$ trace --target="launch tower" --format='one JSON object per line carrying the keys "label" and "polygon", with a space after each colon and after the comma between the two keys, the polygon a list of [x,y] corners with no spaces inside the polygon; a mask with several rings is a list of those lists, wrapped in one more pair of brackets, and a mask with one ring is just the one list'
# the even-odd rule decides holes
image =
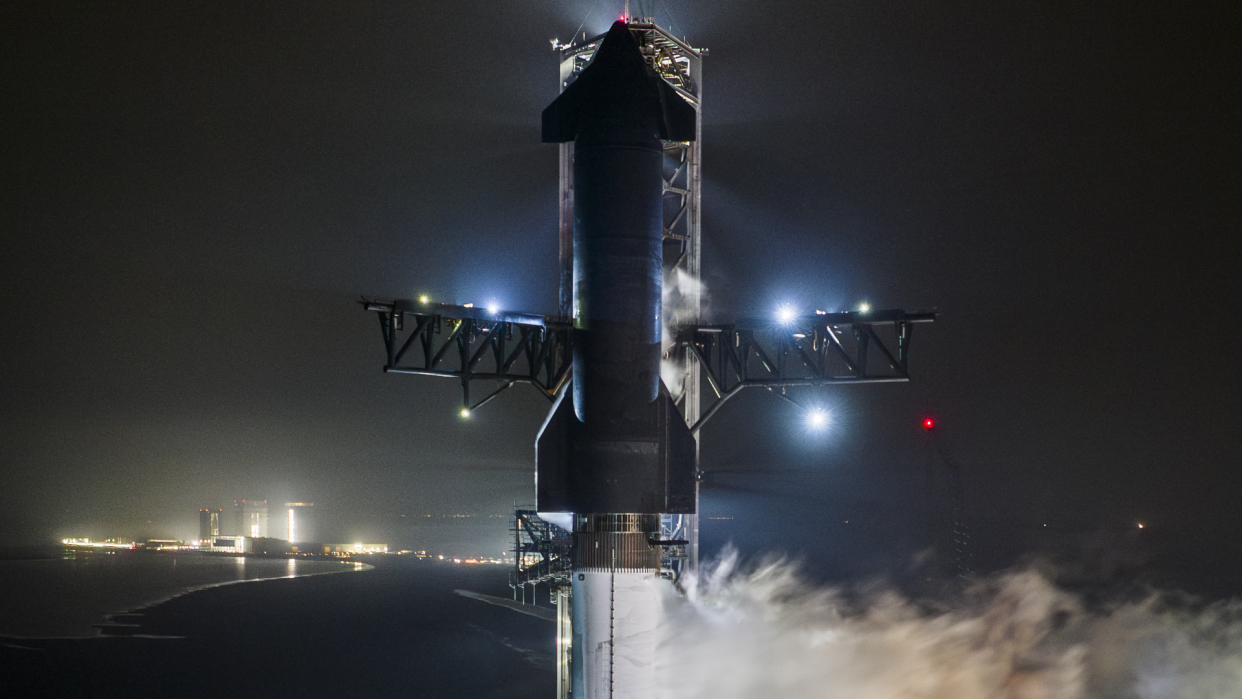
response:
{"label": "launch tower", "polygon": [[[789,387],[909,380],[907,353],[914,323],[933,321],[935,315],[894,310],[801,313],[790,309],[776,317],[704,325],[700,316],[700,160],[702,50],[691,47],[648,20],[616,22],[607,34],[565,45],[552,42],[560,58],[560,95],[543,113],[543,141],[560,144],[559,295],[557,314],[542,315],[411,300],[362,300],[379,318],[386,354],[385,372],[454,378],[461,383],[465,417],[519,382],[532,385],[553,403],[536,442],[536,509],[517,512],[515,542],[518,560],[514,583],[523,589],[547,582],[558,607],[558,696],[579,699],[645,697],[654,695],[659,578],[677,579],[697,559],[698,433],[724,403],[748,387],[783,391]],[[471,400],[471,386],[481,381],[494,386],[482,399]]]}

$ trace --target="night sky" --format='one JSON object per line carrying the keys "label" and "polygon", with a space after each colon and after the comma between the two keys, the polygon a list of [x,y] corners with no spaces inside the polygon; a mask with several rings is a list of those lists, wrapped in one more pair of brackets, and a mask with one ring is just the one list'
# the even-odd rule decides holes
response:
{"label": "night sky", "polygon": [[[659,22],[711,53],[704,61],[704,265],[711,320],[770,313],[779,303],[834,310],[870,305],[941,312],[939,322],[915,329],[909,384],[843,387],[797,396],[834,406],[833,429],[811,436],[790,404],[758,391],[735,399],[702,432],[703,508],[710,542],[799,553],[835,572],[893,567],[936,540],[945,525],[946,469],[918,422],[935,414],[942,453],[960,469],[978,566],[1000,565],[1027,551],[1132,535],[1138,521],[1167,550],[1196,551],[1196,566],[1233,566],[1242,532],[1242,376],[1237,363],[1242,169],[1239,158],[1242,33],[1234,3],[713,2],[666,0],[649,4]],[[84,533],[196,536],[196,509],[244,497],[314,501],[338,536],[402,542],[401,514],[503,511],[532,499],[533,441],[549,403],[529,387],[510,391],[463,423],[454,382],[385,374],[377,319],[357,306],[360,295],[497,303],[511,310],[555,312],[557,148],[539,143],[539,112],[558,92],[552,39],[605,30],[622,2],[298,2],[6,2],[0,12],[0,102],[3,323],[0,335],[0,544]]]}

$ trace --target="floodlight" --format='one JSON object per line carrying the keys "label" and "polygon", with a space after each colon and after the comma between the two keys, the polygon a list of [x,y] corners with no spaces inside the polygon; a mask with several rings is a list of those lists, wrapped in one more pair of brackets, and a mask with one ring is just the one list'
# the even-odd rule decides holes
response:
{"label": "floodlight", "polygon": [[830,416],[824,409],[813,409],[807,413],[807,423],[810,428],[817,430],[822,429],[828,425]]}

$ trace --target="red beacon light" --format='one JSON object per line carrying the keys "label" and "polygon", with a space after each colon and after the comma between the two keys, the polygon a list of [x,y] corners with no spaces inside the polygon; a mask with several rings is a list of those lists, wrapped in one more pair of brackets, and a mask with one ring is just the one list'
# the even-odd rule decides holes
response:
{"label": "red beacon light", "polygon": [[922,425],[925,430],[930,431],[935,428],[935,420],[931,417],[927,417],[922,420]]}

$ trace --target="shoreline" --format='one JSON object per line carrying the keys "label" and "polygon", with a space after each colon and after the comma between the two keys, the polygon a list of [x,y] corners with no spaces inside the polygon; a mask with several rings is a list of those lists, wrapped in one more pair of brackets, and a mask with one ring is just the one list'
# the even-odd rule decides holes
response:
{"label": "shoreline", "polygon": [[510,593],[507,570],[491,566],[470,566],[414,561],[405,556],[378,564],[365,575],[314,575],[256,585],[225,585],[182,595],[150,609],[139,632],[127,640],[99,643],[94,639],[0,640],[0,697],[216,697],[233,695],[330,697],[351,696],[509,697],[519,699],[551,696],[555,688],[555,640],[551,623],[453,593],[459,589],[499,598]]}
{"label": "shoreline", "polygon": [[[147,612],[178,598],[195,593],[216,588],[247,583],[255,583],[296,578],[305,578],[343,573],[359,573],[374,570],[375,566],[355,561],[338,561],[343,565],[352,565],[352,568],[337,570],[313,572],[300,575],[289,575],[254,578],[208,583],[180,591],[130,609],[109,613],[105,616],[106,622],[90,625],[99,632],[93,636],[77,637],[87,639],[134,637],[172,639],[185,638],[182,636],[160,636],[131,633],[123,633],[124,629],[142,629],[142,623],[116,623],[118,617],[138,617],[145,618]],[[5,634],[0,634],[0,638],[6,638]],[[111,630],[117,633],[107,633]]]}
{"label": "shoreline", "polygon": [[0,560],[0,571],[5,574],[6,611],[0,626],[0,641],[84,640],[138,636],[148,613],[161,605],[193,593],[248,582],[261,582],[374,570],[374,565],[352,560],[313,560],[290,558],[286,567],[270,558],[250,557],[262,562],[248,567],[243,556],[220,557],[171,552],[157,555],[18,559]]}

